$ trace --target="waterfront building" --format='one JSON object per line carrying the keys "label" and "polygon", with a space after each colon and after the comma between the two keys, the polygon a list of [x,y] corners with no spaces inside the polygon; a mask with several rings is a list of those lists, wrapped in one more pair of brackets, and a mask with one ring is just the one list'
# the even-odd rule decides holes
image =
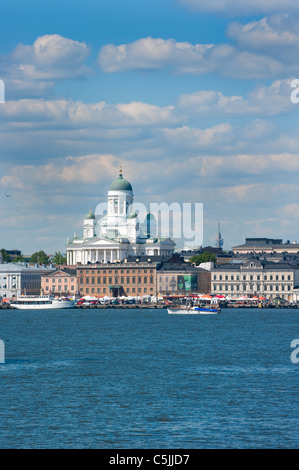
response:
{"label": "waterfront building", "polygon": [[198,267],[196,268],[189,265],[165,263],[157,272],[157,285],[158,293],[162,295],[187,295],[199,293],[208,294],[211,290],[211,274],[209,270],[203,269]]}
{"label": "waterfront building", "polygon": [[131,183],[123,178],[121,169],[118,178],[112,182],[109,188],[107,199],[108,199],[107,213],[98,221],[91,210],[86,216],[83,223],[83,237],[77,237],[76,233],[73,238],[69,240],[66,246],[67,258],[67,265],[75,266],[79,263],[85,266],[88,262],[93,263],[113,263],[127,258],[130,256],[159,256],[166,257],[173,253],[175,245],[174,241],[168,237],[162,238],[150,233],[154,225],[153,216],[149,215],[146,220],[146,228],[145,233],[141,230],[138,216],[133,207],[134,197]]}
{"label": "waterfront building", "polygon": [[41,289],[43,294],[52,294],[56,296],[74,296],[78,295],[78,291],[77,274],[76,269],[62,268],[64,269],[57,269],[49,273],[43,274],[41,277]]}
{"label": "waterfront building", "polygon": [[19,263],[5,263],[0,265],[0,298],[10,298],[13,296],[20,296],[21,294],[34,295],[39,295],[41,290],[41,276],[45,273],[53,271],[54,269],[50,267],[39,266],[35,266]]}
{"label": "waterfront building", "polygon": [[89,295],[93,297],[102,297],[106,296],[111,297],[130,296],[135,297],[152,296],[156,296],[157,292],[156,285],[156,273],[161,261],[155,261],[143,259],[132,261],[127,259],[117,263],[103,263],[95,265],[91,264],[86,266],[77,266],[78,288],[81,296]]}
{"label": "waterfront building", "polygon": [[279,262],[269,262],[263,259],[250,258],[245,260],[239,259],[232,260],[230,263],[217,266],[211,270],[211,292],[215,295],[222,295],[230,297],[237,297],[244,296],[248,297],[261,296],[268,298],[272,298],[279,297],[286,300],[293,300],[293,295],[299,285],[299,266],[288,263],[283,261]]}
{"label": "waterfront building", "polygon": [[260,238],[245,238],[245,244],[236,246],[232,248],[233,252],[240,255],[245,254],[254,253],[258,254],[265,253],[287,253],[294,254],[299,253],[299,245],[296,241],[290,242],[290,239],[284,244],[282,239]]}

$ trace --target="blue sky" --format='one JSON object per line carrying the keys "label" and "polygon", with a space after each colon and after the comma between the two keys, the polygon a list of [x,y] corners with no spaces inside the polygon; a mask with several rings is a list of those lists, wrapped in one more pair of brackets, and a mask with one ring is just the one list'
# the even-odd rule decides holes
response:
{"label": "blue sky", "polygon": [[136,201],[148,204],[152,202],[202,202],[204,206],[204,245],[214,245],[220,220],[225,248],[242,243],[246,236],[275,237],[299,241],[298,130],[299,105],[291,102],[291,80],[299,77],[299,3],[295,0],[244,1],[240,0],[156,0],[30,1],[26,2],[13,0],[1,7],[1,29],[0,76],[6,87],[5,103],[0,105],[0,207],[1,211],[0,246],[9,249],[20,249],[25,255],[42,248],[49,253],[65,250],[66,238],[82,231],[82,220],[90,208],[105,200],[110,182],[117,176],[120,163],[125,177],[132,183]]}

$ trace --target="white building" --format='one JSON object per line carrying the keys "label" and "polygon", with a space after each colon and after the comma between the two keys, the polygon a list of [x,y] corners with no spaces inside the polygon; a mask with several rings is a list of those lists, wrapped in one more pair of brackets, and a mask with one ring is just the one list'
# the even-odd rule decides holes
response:
{"label": "white building", "polygon": [[175,244],[173,240],[169,238],[160,238],[147,233],[144,234],[140,229],[138,216],[133,208],[133,202],[134,198],[132,186],[122,175],[121,169],[118,178],[111,183],[108,193],[108,207],[107,214],[98,221],[91,210],[84,220],[83,225],[83,237],[78,238],[76,234],[72,240],[68,240],[66,247],[67,257],[67,264],[72,265],[92,263],[100,263],[115,262],[126,258],[130,256],[168,256],[172,254],[174,249]]}
{"label": "white building", "polygon": [[263,296],[267,298],[272,298],[279,297],[286,300],[298,299],[293,295],[298,292],[299,280],[299,266],[290,264],[285,262],[269,262],[257,259],[248,259],[246,260],[241,260],[218,266],[211,270],[211,290],[212,294],[222,295],[230,297],[249,296],[247,297],[259,296]]}
{"label": "white building", "polygon": [[32,295],[36,295],[40,294],[41,286],[41,275],[47,272],[54,271],[54,268],[39,266],[34,266],[16,263],[5,263],[0,265],[0,298],[11,298],[13,295],[18,296],[22,294]]}

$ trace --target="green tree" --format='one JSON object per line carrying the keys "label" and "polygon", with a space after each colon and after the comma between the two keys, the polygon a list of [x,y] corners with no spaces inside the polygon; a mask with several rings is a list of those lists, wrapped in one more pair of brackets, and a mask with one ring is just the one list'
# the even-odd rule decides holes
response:
{"label": "green tree", "polygon": [[5,249],[1,249],[2,261],[5,262],[11,262],[11,256],[8,254],[7,253]]}
{"label": "green tree", "polygon": [[58,265],[66,264],[67,260],[65,255],[63,255],[59,252],[55,252],[55,253],[51,261],[52,261],[53,264]]}
{"label": "green tree", "polygon": [[198,255],[195,255],[190,258],[190,262],[195,264],[198,265],[202,263],[208,262],[212,262],[216,263],[216,257],[214,253],[206,252],[204,252]]}
{"label": "green tree", "polygon": [[20,255],[16,257],[15,256],[14,261],[15,263],[20,262],[24,262],[24,258],[23,255]]}
{"label": "green tree", "polygon": [[39,251],[34,253],[33,253],[30,259],[31,264],[32,263],[35,263],[41,265],[45,264],[45,265],[49,264],[49,258],[46,253],[42,250]]}

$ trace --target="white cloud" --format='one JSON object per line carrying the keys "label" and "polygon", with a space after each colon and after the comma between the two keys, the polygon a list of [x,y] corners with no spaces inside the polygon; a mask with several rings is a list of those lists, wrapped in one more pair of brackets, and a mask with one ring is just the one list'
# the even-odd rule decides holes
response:
{"label": "white cloud", "polygon": [[284,80],[278,80],[274,82],[269,86],[258,86],[244,97],[239,95],[225,96],[221,91],[200,91],[189,94],[186,93],[181,95],[177,103],[178,109],[188,114],[198,114],[210,116],[246,116],[250,115],[255,116],[271,116],[295,111],[295,108],[290,99],[291,87],[290,89],[291,78]]}
{"label": "white cloud", "polygon": [[18,96],[22,93],[25,96],[41,96],[52,91],[56,80],[70,80],[83,78],[93,73],[92,69],[86,66],[85,62],[90,53],[90,49],[86,43],[73,40],[56,34],[40,36],[32,45],[19,44],[9,55],[1,57],[0,64],[1,77],[5,80],[8,93]]}
{"label": "white cloud", "polygon": [[299,5],[297,0],[286,0],[283,2],[280,0],[211,0],[207,2],[206,0],[178,0],[179,4],[189,7],[195,10],[206,12],[223,13],[227,15],[234,16],[242,14],[255,14],[290,11],[297,12],[299,11]]}
{"label": "white cloud", "polygon": [[[156,70],[168,68],[179,74],[197,74],[216,73],[223,76],[247,79],[285,76],[286,71],[284,63],[273,56],[268,56],[257,51],[253,52],[247,50],[242,51],[228,44],[193,44],[186,42],[178,42],[173,39],[164,40],[160,38],[146,37],[129,44],[123,44],[118,46],[111,44],[104,46],[99,53],[98,62],[103,71],[110,73],[132,70]],[[295,62],[289,65],[289,71],[299,71],[299,67]]]}
{"label": "white cloud", "polygon": [[266,17],[246,24],[236,23],[230,24],[228,30],[228,36],[237,42],[240,48],[253,52],[257,52],[277,59],[282,62],[292,66],[299,51],[299,36],[298,32],[299,24],[298,18],[292,17],[288,14]]}
{"label": "white cloud", "polygon": [[87,104],[80,101],[75,101],[63,99],[59,100],[50,100],[25,99],[16,101],[7,101],[0,117],[3,121],[12,121],[16,122],[25,120],[28,123],[37,123],[39,127],[42,122],[55,122],[58,128],[62,120],[66,125],[75,127],[80,126],[98,127],[100,126],[109,127],[114,127],[144,125],[148,126],[169,123],[177,123],[179,118],[174,106],[169,106],[161,107],[141,102],[120,103],[113,105],[108,104],[103,101]]}

